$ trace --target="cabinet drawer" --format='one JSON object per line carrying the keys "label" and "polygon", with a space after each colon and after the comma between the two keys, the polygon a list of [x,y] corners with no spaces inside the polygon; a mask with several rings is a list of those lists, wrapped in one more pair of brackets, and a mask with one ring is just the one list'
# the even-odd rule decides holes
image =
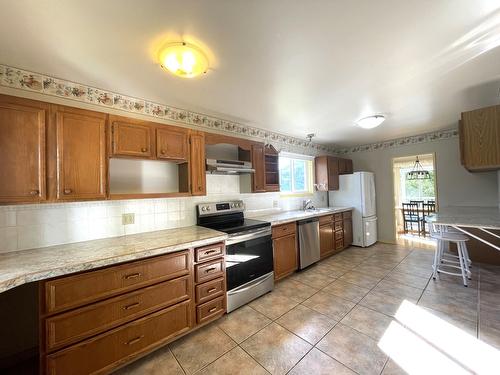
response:
{"label": "cabinet drawer", "polygon": [[334,227],[336,231],[338,230],[342,230],[343,228],[343,221],[335,221]]}
{"label": "cabinet drawer", "polygon": [[184,275],[189,274],[189,255],[187,251],[175,253],[133,262],[117,266],[109,267],[96,271],[87,272],[73,276],[66,277],[44,282],[45,304],[45,312],[53,313],[93,302],[131,290],[148,285]]}
{"label": "cabinet drawer", "polygon": [[342,228],[341,230],[336,230],[335,233],[335,238],[336,240],[341,239],[345,236],[344,235]]}
{"label": "cabinet drawer", "polygon": [[343,220],[342,213],[336,213],[334,216],[334,220],[337,221],[341,221]]}
{"label": "cabinet drawer", "polygon": [[220,257],[224,255],[224,244],[222,243],[218,243],[216,244],[215,244],[198,248],[195,249],[195,261],[198,262],[202,262],[208,260],[214,259]]}
{"label": "cabinet drawer", "polygon": [[217,316],[223,314],[225,310],[224,305],[224,297],[222,296],[215,299],[198,306],[196,307],[197,313],[197,324],[201,324],[212,319]]}
{"label": "cabinet drawer", "polygon": [[182,277],[129,293],[62,314],[47,318],[45,322],[46,338],[46,347],[49,352],[102,332],[152,312],[190,298],[191,283],[189,275]]}
{"label": "cabinet drawer", "polygon": [[65,374],[79,375],[108,372],[119,364],[129,361],[136,355],[149,350],[190,329],[192,325],[190,318],[190,301],[186,301],[147,316],[143,318],[130,323],[47,356],[47,373],[52,375]]}
{"label": "cabinet drawer", "polygon": [[333,215],[327,215],[319,217],[319,223],[320,225],[329,223],[333,221]]}
{"label": "cabinet drawer", "polygon": [[352,211],[347,211],[343,212],[343,219],[351,218],[352,216]]}
{"label": "cabinet drawer", "polygon": [[224,278],[220,278],[215,280],[204,283],[196,286],[195,291],[196,300],[196,304],[204,303],[216,297],[220,296],[224,294]]}
{"label": "cabinet drawer", "polygon": [[224,277],[224,260],[222,259],[196,265],[195,268],[195,275],[197,283],[201,283],[212,279],[218,277]]}
{"label": "cabinet drawer", "polygon": [[283,224],[283,225],[276,226],[272,228],[272,238],[276,238],[296,233],[296,222],[292,222],[294,223]]}

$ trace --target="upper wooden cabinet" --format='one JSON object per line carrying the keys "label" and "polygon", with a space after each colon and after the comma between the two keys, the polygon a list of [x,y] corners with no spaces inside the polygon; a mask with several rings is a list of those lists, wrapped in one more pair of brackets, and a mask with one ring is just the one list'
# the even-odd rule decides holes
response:
{"label": "upper wooden cabinet", "polygon": [[203,132],[192,131],[190,135],[190,175],[191,195],[206,195],[206,175],[205,152],[205,138]]}
{"label": "upper wooden cabinet", "polygon": [[0,95],[0,203],[28,202],[39,202],[46,199],[46,131],[48,119],[49,105],[39,102]]}
{"label": "upper wooden cabinet", "polygon": [[461,120],[459,124],[461,161],[465,168],[471,171],[483,171],[500,169],[500,106],[493,106],[462,113]]}
{"label": "upper wooden cabinet", "polygon": [[339,175],[348,174],[352,174],[353,172],[353,163],[351,159],[338,158],[339,168]]}
{"label": "upper wooden cabinet", "polygon": [[279,154],[277,150],[271,145],[266,145],[264,155],[265,153],[265,190],[269,192],[276,191],[280,191],[279,176]]}
{"label": "upper wooden cabinet", "polygon": [[154,129],[148,122],[139,120],[130,119],[118,116],[110,116],[110,119],[112,148],[111,152],[112,156],[138,157],[143,158],[152,158],[154,155],[153,145]]}
{"label": "upper wooden cabinet", "polygon": [[265,169],[265,155],[264,144],[253,144],[251,147],[251,152],[252,166],[255,170],[252,176],[252,192],[266,192]]}
{"label": "upper wooden cabinet", "polygon": [[164,126],[166,127],[158,127],[156,131],[156,154],[157,158],[162,159],[181,161],[187,161],[189,156],[188,147],[188,130],[186,129]]}
{"label": "upper wooden cabinet", "polygon": [[339,189],[339,175],[353,173],[353,166],[352,161],[353,160],[324,155],[326,156],[319,156],[315,158],[315,177],[316,189],[319,191],[330,191]]}
{"label": "upper wooden cabinet", "polygon": [[106,198],[106,179],[107,175],[106,160],[106,114],[61,106],[57,106],[55,110],[57,170],[57,199],[62,200],[89,199]]}

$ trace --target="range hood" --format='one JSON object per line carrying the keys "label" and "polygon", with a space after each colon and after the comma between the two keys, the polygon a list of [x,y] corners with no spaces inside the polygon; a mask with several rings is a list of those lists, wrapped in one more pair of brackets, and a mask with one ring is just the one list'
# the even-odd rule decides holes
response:
{"label": "range hood", "polygon": [[206,159],[206,168],[207,172],[214,174],[248,174],[256,172],[252,167],[251,162],[234,160],[210,159]]}

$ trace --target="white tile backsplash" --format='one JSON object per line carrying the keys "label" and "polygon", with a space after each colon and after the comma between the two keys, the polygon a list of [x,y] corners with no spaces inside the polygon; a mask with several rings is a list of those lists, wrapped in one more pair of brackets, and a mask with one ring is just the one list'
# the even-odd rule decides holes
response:
{"label": "white tile backsplash", "polygon": [[[194,225],[196,224],[196,205],[202,202],[242,199],[245,203],[247,216],[256,216],[277,208],[272,206],[274,201],[278,202],[278,209],[285,210],[300,209],[304,197],[282,198],[279,193],[240,194],[239,176],[207,175],[207,196],[194,197],[92,202],[63,203],[57,204],[8,206],[0,207],[0,253],[81,241]],[[326,206],[326,193],[315,193],[312,199],[317,207]],[[125,213],[135,213],[135,224],[123,225],[121,215]]]}

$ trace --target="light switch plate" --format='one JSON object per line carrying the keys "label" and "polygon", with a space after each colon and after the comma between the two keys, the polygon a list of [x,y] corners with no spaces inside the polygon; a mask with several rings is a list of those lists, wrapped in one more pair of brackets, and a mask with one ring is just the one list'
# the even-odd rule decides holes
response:
{"label": "light switch plate", "polygon": [[135,222],[135,214],[133,213],[125,213],[127,214],[122,214],[122,223],[123,225],[127,225],[134,224]]}

